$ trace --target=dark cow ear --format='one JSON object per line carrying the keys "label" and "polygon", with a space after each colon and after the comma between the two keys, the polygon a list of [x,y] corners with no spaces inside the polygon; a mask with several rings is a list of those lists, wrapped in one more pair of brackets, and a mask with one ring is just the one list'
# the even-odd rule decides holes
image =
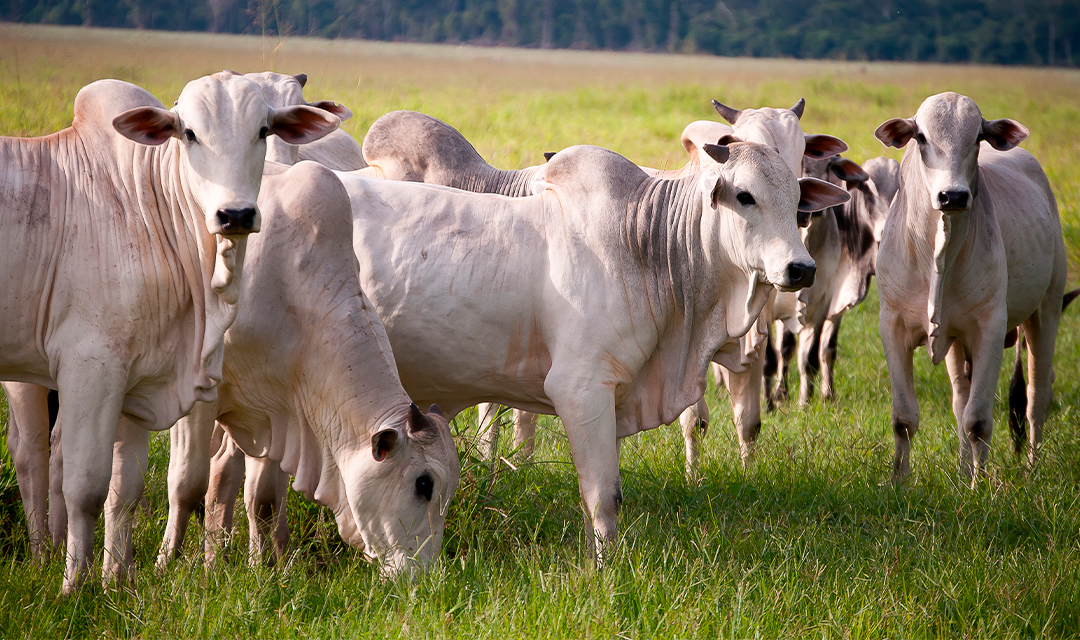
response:
{"label": "dark cow ear", "polygon": [[799,179],[800,193],[800,198],[797,211],[810,213],[845,203],[850,199],[849,193],[840,187],[816,178],[806,177]]}
{"label": "dark cow ear", "polygon": [[306,85],[308,78],[307,74],[304,73],[300,73],[293,76],[303,89]]}
{"label": "dark cow ear", "polygon": [[801,119],[804,112],[805,104],[805,98],[801,97],[795,105],[789,109],[795,114],[797,118]]}
{"label": "dark cow ear", "polygon": [[708,143],[704,145],[703,150],[715,161],[720,164],[724,164],[728,159],[730,155],[730,151],[727,146],[708,144]]}
{"label": "dark cow ear", "polygon": [[710,192],[710,202],[713,210],[718,210],[719,205],[719,201],[723,194],[724,190],[724,178],[718,175],[716,181]]}
{"label": "dark cow ear", "polygon": [[431,404],[428,410],[428,414],[435,414],[441,417],[443,416],[441,409],[437,404]]}
{"label": "dark cow ear", "polygon": [[328,100],[307,103],[308,105],[326,111],[335,115],[342,121],[348,120],[353,114],[349,108],[339,103]]}
{"label": "dark cow ear", "polygon": [[340,124],[340,119],[335,115],[321,109],[305,105],[300,105],[283,108],[272,109],[268,119],[268,123],[271,133],[278,135],[281,139],[290,144],[305,144],[319,139],[337,128]]}
{"label": "dark cow ear", "polygon": [[869,180],[869,176],[863,168],[857,163],[846,158],[838,157],[830,158],[829,164],[829,168],[836,177],[847,182],[865,182]]}
{"label": "dark cow ear", "polygon": [[821,134],[808,134],[804,136],[805,142],[805,148],[804,155],[815,158],[826,158],[840,154],[848,150],[848,146],[840,139],[832,136]]}
{"label": "dark cow ear", "polygon": [[894,118],[885,122],[878,127],[875,132],[875,137],[885,145],[900,149],[905,147],[913,136],[917,133],[917,126],[913,119]]}
{"label": "dark cow ear", "polygon": [[741,142],[741,140],[732,134],[725,134],[719,138],[716,144],[720,146],[726,146],[733,143]]}
{"label": "dark cow ear", "polygon": [[1029,131],[1025,126],[1011,119],[1000,119],[991,121],[983,121],[980,139],[986,140],[991,146],[1000,151],[1006,151],[1015,147],[1028,137]]}
{"label": "dark cow ear", "polygon": [[741,114],[741,110],[737,110],[727,106],[714,99],[712,101],[713,106],[722,117],[731,124],[735,124]]}
{"label": "dark cow ear", "polygon": [[376,462],[382,462],[391,453],[395,450],[399,442],[399,435],[397,430],[390,428],[384,428],[374,434],[371,438],[372,455]]}
{"label": "dark cow ear", "polygon": [[125,137],[135,142],[152,146],[164,143],[171,137],[180,137],[182,126],[179,116],[173,112],[159,107],[139,107],[124,112],[114,118],[112,124],[115,130]]}
{"label": "dark cow ear", "polygon": [[410,433],[414,433],[422,431],[432,426],[429,420],[415,403],[411,403],[410,406],[410,411],[408,421],[409,429]]}
{"label": "dark cow ear", "polygon": [[545,159],[545,162],[549,161],[555,156],[557,152],[544,152],[543,155]]}

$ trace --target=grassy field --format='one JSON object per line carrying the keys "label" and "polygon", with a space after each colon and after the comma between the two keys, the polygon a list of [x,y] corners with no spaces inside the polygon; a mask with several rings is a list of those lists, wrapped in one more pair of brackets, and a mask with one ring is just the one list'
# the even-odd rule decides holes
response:
{"label": "grassy field", "polygon": [[[164,527],[168,437],[154,437],[147,485],[151,510],[136,529],[137,586],[132,590],[86,589],[68,600],[57,597],[63,562],[32,563],[12,465],[4,452],[0,469],[0,637],[160,637],[781,638],[1019,638],[1080,636],[1080,429],[1080,321],[1074,308],[1064,321],[1058,341],[1056,399],[1041,463],[1030,473],[1011,456],[1004,416],[1005,382],[1002,378],[989,480],[974,492],[960,486],[946,371],[916,353],[916,380],[924,420],[915,444],[913,480],[899,489],[887,481],[892,448],[888,381],[877,328],[877,298],[871,297],[844,320],[838,365],[838,404],[782,408],[765,418],[759,454],[750,469],[741,468],[724,391],[708,390],[714,426],[706,439],[699,484],[685,481],[678,428],[660,428],[624,442],[622,540],[608,569],[595,571],[586,546],[575,475],[559,422],[542,418],[537,451],[530,463],[491,465],[476,459],[473,411],[455,420],[464,469],[440,562],[418,581],[383,582],[358,554],[338,541],[330,514],[291,495],[292,553],[276,568],[249,569],[245,563],[246,523],[220,569],[208,572],[195,560],[200,527],[192,526],[187,556],[160,574],[151,568]],[[511,168],[542,162],[542,152],[584,142],[609,147],[644,165],[672,167],[683,163],[678,133],[692,119],[716,119],[709,98],[736,106],[787,106],[806,96],[805,131],[835,134],[848,142],[855,161],[887,153],[873,137],[874,128],[889,117],[910,117],[928,94],[951,89],[974,97],[987,118],[1013,117],[1033,131],[1025,146],[1041,160],[1057,194],[1075,281],[1080,255],[1080,72],[1014,68],[724,59],[703,57],[516,50],[28,27],[0,24],[0,135],[39,135],[69,125],[75,92],[91,80],[110,76],[137,82],[169,105],[188,79],[223,68],[309,73],[308,97],[342,100],[357,114],[344,128],[359,139],[375,117],[398,107],[422,110],[455,125],[496,167]]]}

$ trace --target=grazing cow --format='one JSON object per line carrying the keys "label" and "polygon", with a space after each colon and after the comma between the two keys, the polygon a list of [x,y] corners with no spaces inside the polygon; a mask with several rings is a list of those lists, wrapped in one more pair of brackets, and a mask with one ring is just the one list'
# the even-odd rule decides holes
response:
{"label": "grazing cow", "polygon": [[372,179],[356,174],[339,174],[353,202],[355,252],[360,261],[361,282],[384,321],[405,388],[413,398],[446,406],[449,416],[481,401],[496,401],[531,411],[561,416],[579,477],[579,487],[600,563],[603,542],[614,540],[621,493],[616,439],[668,423],[703,394],[708,363],[715,359],[736,370],[746,365],[736,337],[749,330],[773,286],[794,290],[812,282],[814,267],[797,235],[796,209],[819,209],[847,199],[847,192],[816,179],[796,180],[774,150],[758,144],[708,148],[720,164],[702,174],[675,181],[652,179],[620,155],[594,147],[572,147],[558,153],[546,168],[547,189],[540,195],[518,198],[469,193],[430,185]]}
{"label": "grazing cow", "polygon": [[920,425],[911,360],[915,349],[924,343],[934,365],[945,359],[952,383],[953,405],[961,451],[960,474],[975,483],[986,463],[993,429],[993,406],[1007,333],[1021,325],[1028,344],[1027,419],[1030,425],[1030,462],[1035,462],[1052,393],[1053,356],[1067,273],[1067,262],[1055,198],[1039,162],[1027,151],[1015,147],[1029,135],[1025,127],[1011,119],[985,120],[974,100],[950,91],[927,98],[912,119],[892,119],[879,126],[875,135],[884,145],[906,149],[901,164],[901,183],[884,228],[877,260],[881,306],[880,325],[892,392],[892,420],[895,444],[893,475],[898,480],[909,474],[911,440]]}
{"label": "grazing cow", "polygon": [[[307,106],[271,109],[253,82],[228,72],[189,82],[172,110],[166,110],[152,95],[129,83],[107,80],[87,85],[75,99],[73,127],[39,139],[0,138],[0,234],[5,248],[0,257],[0,325],[6,327],[0,347],[0,379],[57,387],[64,407],[63,487],[69,522],[64,592],[70,592],[87,578],[95,521],[108,497],[108,511],[123,510],[130,497],[109,492],[111,450],[119,431],[168,428],[198,400],[213,401],[221,374],[224,332],[235,318],[247,235],[259,229],[258,195],[267,135],[276,134],[300,144],[337,128],[337,117]],[[122,549],[106,548],[105,579],[124,573],[128,559]],[[49,465],[47,456],[33,462],[39,470]],[[107,539],[130,535],[107,531]]]}

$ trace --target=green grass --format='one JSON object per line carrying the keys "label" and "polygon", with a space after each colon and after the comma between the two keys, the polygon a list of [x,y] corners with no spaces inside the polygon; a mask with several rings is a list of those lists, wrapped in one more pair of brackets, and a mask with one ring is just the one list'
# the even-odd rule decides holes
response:
{"label": "green grass", "polygon": [[[416,581],[383,582],[358,553],[340,543],[328,512],[290,495],[291,553],[276,569],[246,567],[246,522],[217,570],[209,571],[194,561],[202,527],[193,523],[184,558],[160,574],[151,568],[164,527],[168,438],[154,437],[147,483],[151,510],[136,527],[137,580],[135,590],[86,589],[69,599],[57,597],[63,565],[58,558],[42,567],[29,560],[27,536],[10,459],[0,454],[0,631],[1,637],[162,637],[779,638],[1019,638],[1080,636],[1080,432],[1079,312],[1067,313],[1058,338],[1056,399],[1040,464],[1031,473],[1012,457],[1004,417],[1005,379],[1001,382],[989,479],[972,492],[957,479],[957,445],[945,370],[916,353],[916,382],[924,419],[915,441],[913,481],[898,489],[888,482],[892,446],[887,375],[878,335],[876,292],[844,320],[837,371],[838,404],[785,407],[765,417],[758,455],[749,470],[741,467],[725,394],[709,387],[713,426],[705,440],[700,484],[685,481],[679,429],[665,426],[624,442],[622,539],[607,569],[592,568],[566,437],[556,419],[542,418],[534,460],[513,468],[476,459],[473,410],[455,420],[463,463],[462,483],[453,505],[442,556],[432,571]],[[0,26],[0,133],[31,136],[67,126],[74,92],[89,80],[113,75],[138,82],[170,104],[187,78],[222,67],[309,72],[309,98],[337,98],[358,114],[345,128],[359,138],[375,116],[395,108],[421,109],[455,124],[498,167],[540,163],[541,152],[580,142],[602,144],[646,164],[681,165],[677,136],[688,121],[714,117],[707,101],[713,96],[737,107],[808,101],[805,129],[845,138],[856,161],[884,153],[871,131],[887,117],[911,116],[925,95],[948,88],[973,95],[988,118],[1012,116],[1033,130],[1027,147],[1043,162],[1058,197],[1074,272],[1080,264],[1080,99],[1080,73],[996,68],[720,60],[709,58],[539,52],[289,41],[280,49],[257,39]]]}

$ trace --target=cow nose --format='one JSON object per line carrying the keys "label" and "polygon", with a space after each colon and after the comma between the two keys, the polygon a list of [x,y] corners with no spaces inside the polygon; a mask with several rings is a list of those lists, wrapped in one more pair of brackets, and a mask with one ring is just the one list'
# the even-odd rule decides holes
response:
{"label": "cow nose", "polygon": [[787,267],[786,273],[788,281],[787,286],[793,289],[799,289],[808,287],[812,285],[814,281],[816,272],[816,265],[813,263],[799,263],[791,262]]}
{"label": "cow nose", "polygon": [[221,232],[227,234],[244,233],[251,232],[254,226],[256,211],[255,207],[249,207],[238,209],[219,209],[216,214],[216,218],[221,228]]}
{"label": "cow nose", "polygon": [[938,202],[941,208],[947,210],[962,210],[967,208],[969,196],[969,191],[965,189],[947,190],[939,192],[938,196]]}

